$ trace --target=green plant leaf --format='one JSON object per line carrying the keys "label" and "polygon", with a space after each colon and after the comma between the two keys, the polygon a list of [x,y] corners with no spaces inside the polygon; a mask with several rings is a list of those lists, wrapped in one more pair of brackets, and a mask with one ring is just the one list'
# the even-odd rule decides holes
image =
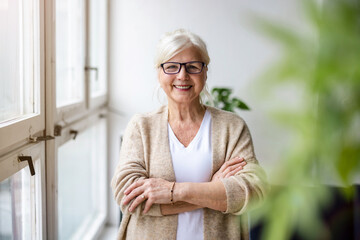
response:
{"label": "green plant leaf", "polygon": [[241,100],[235,97],[231,97],[231,95],[233,91],[231,88],[215,87],[216,88],[212,88],[211,93],[214,99],[215,108],[216,107],[226,111],[235,112],[235,109],[246,110],[250,110],[250,109],[247,104],[246,104]]}

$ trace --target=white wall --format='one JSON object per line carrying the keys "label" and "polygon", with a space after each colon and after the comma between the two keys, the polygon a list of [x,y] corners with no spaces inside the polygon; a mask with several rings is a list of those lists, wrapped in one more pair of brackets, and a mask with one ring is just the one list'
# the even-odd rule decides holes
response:
{"label": "white wall", "polygon": [[[226,86],[234,88],[234,93],[246,102],[253,109],[249,112],[241,112],[240,115],[245,119],[249,126],[253,137],[257,157],[266,170],[275,164],[281,153],[281,144],[286,142],[286,133],[281,132],[280,128],[271,121],[266,110],[270,105],[259,96],[258,87],[255,83],[255,79],[279,54],[275,45],[254,30],[250,23],[249,16],[252,11],[300,29],[304,26],[295,0],[263,0],[251,1],[229,0],[184,0],[180,1],[170,0],[110,0],[110,56],[109,60],[110,68],[110,107],[122,116],[110,115],[111,138],[115,141],[110,147],[110,156],[113,161],[117,161],[118,153],[118,138],[126,122],[134,113],[151,111],[160,106],[156,96],[157,81],[154,66],[155,49],[158,41],[163,33],[180,28],[186,28],[202,37],[207,44],[211,60],[208,75],[208,83],[210,88],[214,86]],[[284,90],[280,94],[284,95],[288,102],[293,96]]]}

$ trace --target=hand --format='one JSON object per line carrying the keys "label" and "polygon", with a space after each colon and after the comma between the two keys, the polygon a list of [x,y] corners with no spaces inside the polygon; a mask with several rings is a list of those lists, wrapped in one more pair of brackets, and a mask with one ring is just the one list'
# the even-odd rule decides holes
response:
{"label": "hand", "polygon": [[247,164],[244,158],[236,157],[226,162],[221,166],[221,167],[213,176],[211,180],[211,182],[215,181],[232,176],[233,176],[238,172],[243,169],[243,167]]}
{"label": "hand", "polygon": [[133,198],[134,200],[129,207],[129,211],[131,212],[140,204],[146,200],[145,207],[143,213],[147,213],[152,205],[153,203],[160,204],[169,204],[171,197],[171,192],[170,190],[173,183],[167,181],[160,178],[150,178],[148,179],[142,179],[135,182],[130,185],[124,192],[125,196],[123,199],[122,204],[125,205],[129,203]]}

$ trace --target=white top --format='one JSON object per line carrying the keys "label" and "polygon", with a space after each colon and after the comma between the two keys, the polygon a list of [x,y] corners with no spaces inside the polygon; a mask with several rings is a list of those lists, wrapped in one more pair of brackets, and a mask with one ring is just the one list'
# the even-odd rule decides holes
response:
{"label": "white top", "polygon": [[[212,160],[211,135],[211,114],[207,111],[206,111],[201,125],[196,135],[190,144],[186,148],[177,138],[171,128],[170,124],[168,124],[169,143],[173,166],[176,178],[176,182],[207,182],[211,180]],[[203,209],[198,209],[193,211],[181,213],[178,215],[177,240],[203,240]]]}

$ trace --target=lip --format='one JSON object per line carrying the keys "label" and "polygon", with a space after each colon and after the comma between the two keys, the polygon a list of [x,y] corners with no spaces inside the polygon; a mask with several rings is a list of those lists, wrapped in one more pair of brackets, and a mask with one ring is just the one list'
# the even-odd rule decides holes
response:
{"label": "lip", "polygon": [[192,87],[192,85],[173,85],[174,88],[181,91],[187,91],[191,89]]}

